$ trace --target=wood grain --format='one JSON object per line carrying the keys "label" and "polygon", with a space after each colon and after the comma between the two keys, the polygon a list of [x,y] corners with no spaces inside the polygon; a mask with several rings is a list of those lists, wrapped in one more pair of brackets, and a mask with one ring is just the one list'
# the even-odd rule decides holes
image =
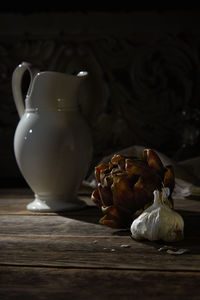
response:
{"label": "wood grain", "polygon": [[[131,238],[129,230],[122,230],[112,229],[98,224],[102,213],[91,202],[89,196],[80,195],[87,205],[83,210],[55,213],[35,213],[27,211],[26,206],[34,197],[30,190],[19,190],[0,190],[0,300],[33,299],[46,299],[50,300],[59,299],[132,299],[179,299],[199,299],[200,273],[200,201],[187,199],[177,201],[175,207],[184,218],[185,226],[185,237],[183,241],[169,244],[160,242],[136,241]],[[182,255],[171,255],[165,251],[157,251],[164,246],[187,249],[189,251]]]}
{"label": "wood grain", "polygon": [[96,216],[78,215],[80,216],[69,217],[56,215],[52,216],[44,215],[41,216],[37,215],[27,215],[29,216],[21,215],[14,215],[10,216],[4,215],[0,215],[0,233],[10,235],[30,235],[50,235],[81,236],[86,236],[84,235],[93,236],[109,236],[114,230],[108,227],[103,226],[98,223],[98,219]]}
{"label": "wood grain", "polygon": [[20,265],[37,267],[38,266],[49,266],[83,268],[117,269],[136,270],[157,270],[161,271],[165,270],[178,271],[200,271],[200,248],[196,249],[191,252],[184,255],[170,255],[165,252],[157,251],[163,245],[155,243],[147,244],[135,241],[128,236],[122,237],[117,236],[105,237],[95,237],[85,236],[73,237],[49,235],[50,236],[32,236],[29,237],[25,236],[1,236],[0,265]]}
{"label": "wood grain", "polygon": [[[13,214],[34,215],[38,214],[39,215],[54,215],[57,213],[44,212],[46,213],[38,212],[32,212],[26,209],[27,204],[33,201],[34,200],[34,196],[33,192],[29,189],[23,189],[19,188],[17,189],[0,189],[0,215],[3,214],[3,215],[7,214],[8,215]],[[87,188],[83,187],[79,190],[78,197],[79,199],[84,201],[86,204],[88,209],[89,208],[93,208],[97,210],[97,208],[91,200],[90,195],[92,191]],[[73,215],[79,213],[79,212],[74,211],[72,212],[68,212],[68,214],[72,214]]]}
{"label": "wood grain", "polygon": [[0,296],[1,300],[10,299],[8,300],[25,299],[33,300],[54,299],[58,300],[65,299],[118,299],[123,300],[132,299],[168,299],[177,300],[180,296],[182,300],[195,299],[199,299],[200,274],[195,272],[168,272],[140,271],[102,270],[59,268],[44,268],[14,267],[1,267],[0,272],[1,283],[0,284]]}

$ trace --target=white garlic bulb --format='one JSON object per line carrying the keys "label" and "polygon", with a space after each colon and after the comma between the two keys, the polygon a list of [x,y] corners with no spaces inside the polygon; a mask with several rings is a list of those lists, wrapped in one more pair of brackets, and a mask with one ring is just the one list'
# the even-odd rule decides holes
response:
{"label": "white garlic bulb", "polygon": [[138,240],[147,239],[151,241],[162,240],[168,242],[172,242],[177,241],[183,239],[184,235],[184,222],[182,217],[175,211],[164,203],[167,202],[170,192],[169,188],[163,188],[161,193],[157,190],[154,191],[154,203],[149,207],[137,218],[132,222],[131,229],[132,237]]}

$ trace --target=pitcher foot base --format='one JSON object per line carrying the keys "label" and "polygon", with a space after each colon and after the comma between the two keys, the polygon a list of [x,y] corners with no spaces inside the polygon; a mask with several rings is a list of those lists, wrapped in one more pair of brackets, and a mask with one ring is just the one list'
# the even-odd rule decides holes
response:
{"label": "pitcher foot base", "polygon": [[79,210],[87,206],[85,202],[76,198],[70,201],[72,202],[66,201],[65,201],[53,198],[49,199],[39,199],[41,198],[36,195],[35,196],[35,200],[27,205],[27,209],[31,211],[40,212],[53,212],[66,211]]}

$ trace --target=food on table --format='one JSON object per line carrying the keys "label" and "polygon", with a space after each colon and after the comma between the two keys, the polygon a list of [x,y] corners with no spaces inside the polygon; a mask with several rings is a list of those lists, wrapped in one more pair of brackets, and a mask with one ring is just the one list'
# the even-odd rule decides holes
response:
{"label": "food on table", "polygon": [[162,191],[154,190],[154,200],[153,204],[149,207],[137,218],[133,222],[130,229],[132,234],[132,237],[137,240],[147,239],[151,241],[155,241],[160,240],[168,242],[173,242],[178,241],[183,239],[184,235],[184,222],[182,216],[172,209],[166,204],[166,200],[167,200],[170,193],[169,188],[163,188]]}
{"label": "food on table", "polygon": [[167,203],[173,209],[173,200],[171,196],[175,185],[175,179],[172,166],[164,166],[156,152],[151,149],[145,149],[142,154],[142,158],[134,157],[127,157],[119,154],[115,154],[108,163],[103,163],[95,167],[95,175],[98,185],[98,186],[93,192],[91,198],[94,202],[101,210],[104,215],[100,220],[100,224],[106,225],[113,228],[129,228],[134,219],[135,219],[149,206],[153,203],[154,198],[153,191],[157,190],[161,191],[163,187],[168,187],[170,192]]}

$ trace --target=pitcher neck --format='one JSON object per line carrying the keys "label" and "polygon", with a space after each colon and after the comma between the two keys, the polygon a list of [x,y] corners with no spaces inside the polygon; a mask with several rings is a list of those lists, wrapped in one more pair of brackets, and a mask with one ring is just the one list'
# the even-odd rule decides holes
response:
{"label": "pitcher neck", "polygon": [[46,110],[55,111],[79,111],[78,100],[78,94],[80,85],[83,80],[85,76],[80,76],[82,77],[61,73],[48,71],[46,72],[42,72],[37,74],[34,79],[31,90],[29,94],[26,99],[26,109],[36,111]]}

